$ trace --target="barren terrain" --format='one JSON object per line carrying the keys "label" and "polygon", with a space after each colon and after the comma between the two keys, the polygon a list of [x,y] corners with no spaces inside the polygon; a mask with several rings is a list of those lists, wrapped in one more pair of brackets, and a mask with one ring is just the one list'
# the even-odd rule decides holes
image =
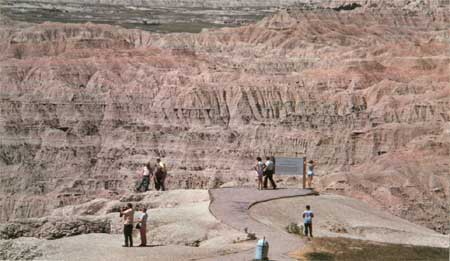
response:
{"label": "barren terrain", "polygon": [[[297,189],[286,189],[259,191],[254,188],[226,188],[209,191],[203,190],[176,190],[168,192],[149,192],[141,194],[130,194],[116,201],[112,201],[100,198],[83,204],[57,209],[49,216],[46,224],[39,226],[31,220],[22,219],[1,227],[0,235],[4,236],[6,231],[28,231],[34,235],[23,235],[13,239],[0,240],[0,259],[22,260],[27,259],[71,260],[117,260],[122,259],[145,260],[149,258],[160,260],[249,260],[254,256],[255,239],[265,237],[270,243],[271,249],[269,253],[274,260],[292,260],[298,249],[308,250],[313,246],[304,239],[299,235],[287,233],[286,226],[293,222],[298,223],[302,205],[311,204],[315,213],[314,232],[316,237],[341,237],[369,240],[386,243],[403,243],[403,251],[421,246],[448,248],[448,237],[373,208],[362,202],[346,197],[329,195],[323,196],[305,196],[312,191]],[[123,248],[122,224],[117,211],[129,201],[136,206],[147,206],[149,215],[148,232],[149,246],[144,248]],[[89,226],[80,224],[91,217],[106,225],[108,231],[87,230]],[[63,238],[45,237],[37,231],[45,231],[52,236],[59,234]],[[134,233],[135,246],[140,242],[137,229]],[[53,220],[64,220],[63,226],[57,226]],[[420,253],[411,252],[410,257],[421,257]],[[430,249],[429,251],[439,252],[443,249]],[[86,230],[76,232],[82,228]]]}
{"label": "barren terrain", "polygon": [[449,237],[438,233],[432,230],[411,223],[382,211],[372,208],[363,202],[342,196],[332,195],[299,197],[276,200],[255,205],[251,210],[250,215],[257,220],[269,226],[277,227],[283,231],[289,223],[295,223],[303,227],[302,213],[307,205],[311,206],[315,216],[313,224],[314,237],[342,237],[354,239],[375,241],[394,244],[404,244],[420,246],[427,246],[445,248],[449,248]]}
{"label": "barren terrain", "polygon": [[[186,260],[192,258],[207,258],[241,251],[253,248],[254,242],[246,233],[233,229],[215,219],[209,211],[209,196],[207,190],[175,190],[168,192],[150,192],[142,194],[131,194],[116,201],[98,199],[79,205],[75,205],[55,210],[51,215],[46,217],[49,221],[40,226],[32,220],[23,219],[7,224],[0,225],[0,235],[4,238],[7,232],[16,231],[17,238],[6,240],[0,240],[0,259],[34,259],[32,258],[55,260],[116,260],[133,257],[133,261],[150,257],[160,260]],[[149,247],[143,248],[123,248],[122,222],[117,210],[129,202],[139,207],[144,206],[150,208],[147,212],[149,216],[147,236]],[[107,231],[101,231],[82,223],[90,219],[95,219],[106,227]],[[134,246],[140,243],[139,231],[134,230]],[[58,226],[55,220],[64,221],[64,225]],[[54,237],[58,232],[61,237]],[[136,218],[140,214],[136,211]]]}
{"label": "barren terrain", "polygon": [[[396,243],[436,246],[448,246],[448,222],[450,183],[450,13],[447,6],[425,1],[377,1],[374,7],[368,0],[355,9],[330,1],[318,7],[284,9],[255,22],[247,21],[238,27],[205,29],[198,33],[175,33],[165,34],[121,27],[111,20],[92,23],[41,22],[47,18],[36,20],[0,15],[0,207],[0,258],[55,258],[82,259],[95,255],[101,245],[101,256],[127,257],[130,253],[121,248],[121,223],[116,211],[127,202],[148,206],[150,210],[150,242],[157,247],[135,251],[137,259],[149,253],[171,254],[170,258],[188,257],[210,259],[224,254],[240,252],[254,246],[249,234],[210,214],[208,191],[200,189],[255,186],[256,175],[252,169],[256,156],[304,156],[317,162],[314,186],[321,193],[336,194],[318,197],[313,205],[319,216],[317,235],[338,236]],[[308,199],[293,199],[255,205],[254,212],[258,220],[279,232],[296,216]],[[133,193],[142,165],[160,156],[168,165],[168,192]],[[276,175],[280,188],[299,187],[299,178]],[[121,8],[130,1],[115,1],[118,18],[127,15]],[[351,217],[342,216],[341,209],[346,209]],[[193,4],[179,0],[180,5]],[[232,5],[243,1],[229,1]]]}

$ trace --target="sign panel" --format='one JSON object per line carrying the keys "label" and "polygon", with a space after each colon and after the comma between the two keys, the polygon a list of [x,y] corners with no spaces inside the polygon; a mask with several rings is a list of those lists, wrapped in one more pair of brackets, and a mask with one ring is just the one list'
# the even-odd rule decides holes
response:
{"label": "sign panel", "polygon": [[276,157],[275,160],[275,174],[282,175],[303,175],[304,167],[304,162],[305,158],[301,158],[281,157]]}

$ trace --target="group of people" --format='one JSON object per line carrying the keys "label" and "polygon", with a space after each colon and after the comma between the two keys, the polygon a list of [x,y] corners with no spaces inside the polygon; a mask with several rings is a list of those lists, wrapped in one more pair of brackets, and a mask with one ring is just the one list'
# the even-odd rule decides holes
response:
{"label": "group of people", "polygon": [[[273,189],[277,188],[275,181],[273,180],[273,176],[275,173],[275,157],[266,157],[266,161],[263,162],[261,157],[256,157],[256,163],[254,168],[257,174],[257,186],[258,190],[267,189],[268,181],[269,180]],[[312,183],[314,175],[314,168],[316,164],[312,159],[307,162],[305,161],[306,165],[307,183],[308,188],[312,188]]]}
{"label": "group of people", "polygon": [[[139,209],[141,212],[137,222],[134,222],[135,212],[131,203],[128,203],[126,207],[122,208],[120,211],[120,217],[124,217],[123,218],[124,243],[123,247],[133,247],[133,239],[132,234],[134,228],[138,229],[140,233],[141,245],[140,243],[139,247],[143,247],[147,246],[147,239],[146,235],[147,231],[147,222],[148,218],[147,209],[143,207]],[[304,223],[304,235],[309,238],[313,238],[312,231],[312,221],[314,214],[311,210],[310,206],[306,204],[306,208],[302,215]]]}
{"label": "group of people", "polygon": [[167,176],[167,169],[166,164],[159,158],[156,159],[156,163],[154,166],[149,162],[145,165],[140,173],[142,177],[141,184],[140,182],[139,186],[135,189],[140,192],[145,192],[149,190],[150,182],[152,177],[153,177],[155,188],[157,191],[162,190],[160,191],[165,191],[165,180]]}
{"label": "group of people", "polygon": [[[134,228],[134,221],[135,211],[131,203],[128,203],[126,207],[120,210],[120,217],[123,217],[123,225],[124,225],[123,229],[124,233],[125,243],[122,247],[133,247],[133,242],[132,233]],[[140,232],[141,243],[138,247],[145,247],[147,243],[146,233],[147,231],[147,222],[148,216],[146,212],[148,210],[144,207],[140,208],[141,213],[137,222],[136,223],[136,227]]]}
{"label": "group of people", "polygon": [[[273,176],[275,172],[275,157],[266,157],[266,161],[264,163],[261,157],[256,157],[256,163],[254,167],[257,174],[257,186],[258,190],[266,189],[268,184],[268,180],[270,181],[273,189],[277,188],[276,184],[273,179]],[[313,238],[312,231],[312,221],[314,214],[311,210],[310,205],[306,205],[306,208],[302,214],[303,221],[304,225],[304,235],[309,238]],[[314,170],[316,163],[312,160],[308,160],[310,161],[305,161],[306,175],[307,179],[306,181],[308,189],[311,188],[314,175]]]}
{"label": "group of people", "polygon": [[[144,207],[137,209],[141,211],[138,221],[134,223],[135,211],[131,203],[128,203],[126,207],[122,208],[120,211],[120,217],[123,217],[123,230],[125,241],[123,247],[133,247],[133,242],[132,233],[134,228],[138,229],[140,233],[141,242],[140,247],[146,246],[147,242],[146,236],[147,228],[147,221],[148,217],[147,213],[147,209]],[[150,186],[151,179],[153,178],[156,191],[165,191],[165,180],[167,176],[167,169],[166,164],[159,158],[156,159],[156,164],[152,165],[149,161],[143,168],[142,171],[138,171],[142,178],[140,184],[136,187],[136,191],[143,192],[148,191]]]}
{"label": "group of people", "polygon": [[[123,247],[133,247],[133,241],[132,234],[134,227],[140,231],[141,244],[138,247],[144,247],[147,243],[146,233],[147,231],[147,218],[148,220],[147,210],[145,207],[139,208],[141,212],[137,222],[134,223],[135,211],[131,203],[128,203],[127,206],[120,210],[120,217],[123,217],[123,227],[125,243],[124,243]],[[142,177],[141,182],[137,188],[137,191],[148,191],[149,189],[151,178],[154,178],[155,189],[165,191],[165,179],[167,175],[167,171],[166,164],[159,158],[157,158],[154,167],[149,161],[144,167],[140,173]],[[254,168],[257,174],[258,179],[257,186],[258,190],[267,189],[269,180],[273,189],[277,188],[275,181],[272,179],[275,172],[275,157],[266,157],[266,161],[264,163],[261,157],[257,157],[256,160],[257,161]],[[308,204],[302,215],[304,222],[304,232],[305,236],[313,237],[312,234],[312,219],[314,215]],[[315,162],[311,160],[306,162],[307,178],[307,184],[310,189],[311,187],[314,175]]]}
{"label": "group of people", "polygon": [[266,157],[266,161],[265,163],[263,162],[261,157],[256,158],[257,162],[255,168],[257,174],[258,180],[257,186],[258,190],[267,189],[268,185],[268,180],[270,180],[271,185],[273,189],[277,188],[275,181],[273,180],[273,176],[275,171],[275,167],[274,158],[272,157]]}

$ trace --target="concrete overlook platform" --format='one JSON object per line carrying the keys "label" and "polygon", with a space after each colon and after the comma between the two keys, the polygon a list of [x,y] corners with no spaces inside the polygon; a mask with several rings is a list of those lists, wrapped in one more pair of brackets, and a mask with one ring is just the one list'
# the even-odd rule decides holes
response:
{"label": "concrete overlook platform", "polygon": [[[290,234],[275,227],[268,226],[259,222],[251,217],[248,210],[255,204],[266,201],[284,198],[311,195],[315,194],[312,190],[306,189],[296,189],[258,190],[255,188],[222,188],[220,189],[214,189],[210,190],[211,203],[210,208],[211,213],[220,221],[236,229],[241,230],[247,229],[250,233],[255,233],[258,238],[265,237],[269,244],[269,254],[270,260],[293,260],[288,255],[289,252],[302,247],[305,243],[300,237]],[[254,257],[254,249],[246,251],[205,260],[252,260]],[[299,207],[299,213],[303,209]]]}

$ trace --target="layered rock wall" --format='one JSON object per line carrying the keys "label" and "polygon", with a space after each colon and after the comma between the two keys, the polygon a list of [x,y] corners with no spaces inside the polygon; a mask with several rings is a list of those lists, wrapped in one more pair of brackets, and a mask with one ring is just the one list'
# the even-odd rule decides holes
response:
{"label": "layered rock wall", "polygon": [[0,220],[45,216],[54,208],[84,202],[97,197],[115,198],[133,189],[139,167],[160,155],[170,167],[169,188],[203,188],[214,187],[231,180],[253,181],[252,159],[259,155],[304,155],[318,161],[318,186],[325,190],[352,195],[370,202],[401,216],[443,232],[449,231],[447,221],[449,186],[448,159],[450,152],[449,128],[450,114],[450,68],[449,17],[445,10],[437,9],[432,12],[378,11],[363,13],[323,10],[304,12],[297,10],[285,11],[249,26],[205,31],[199,34],[155,34],[105,25],[44,23],[40,25],[6,25],[1,29],[0,58],[1,113],[0,182]]}
{"label": "layered rock wall", "polygon": [[67,3],[71,3],[93,5],[116,5],[139,6],[145,6],[155,8],[216,8],[220,9],[225,8],[235,8],[248,7],[255,8],[282,7],[299,6],[305,8],[336,8],[339,10],[351,10],[358,7],[377,8],[424,8],[447,6],[450,4],[445,0],[357,0],[266,0],[262,1],[254,0],[247,0],[243,1],[235,0],[226,1],[214,0],[93,0],[95,1],[84,0],[19,0],[23,2],[45,4],[55,4],[62,5]]}

